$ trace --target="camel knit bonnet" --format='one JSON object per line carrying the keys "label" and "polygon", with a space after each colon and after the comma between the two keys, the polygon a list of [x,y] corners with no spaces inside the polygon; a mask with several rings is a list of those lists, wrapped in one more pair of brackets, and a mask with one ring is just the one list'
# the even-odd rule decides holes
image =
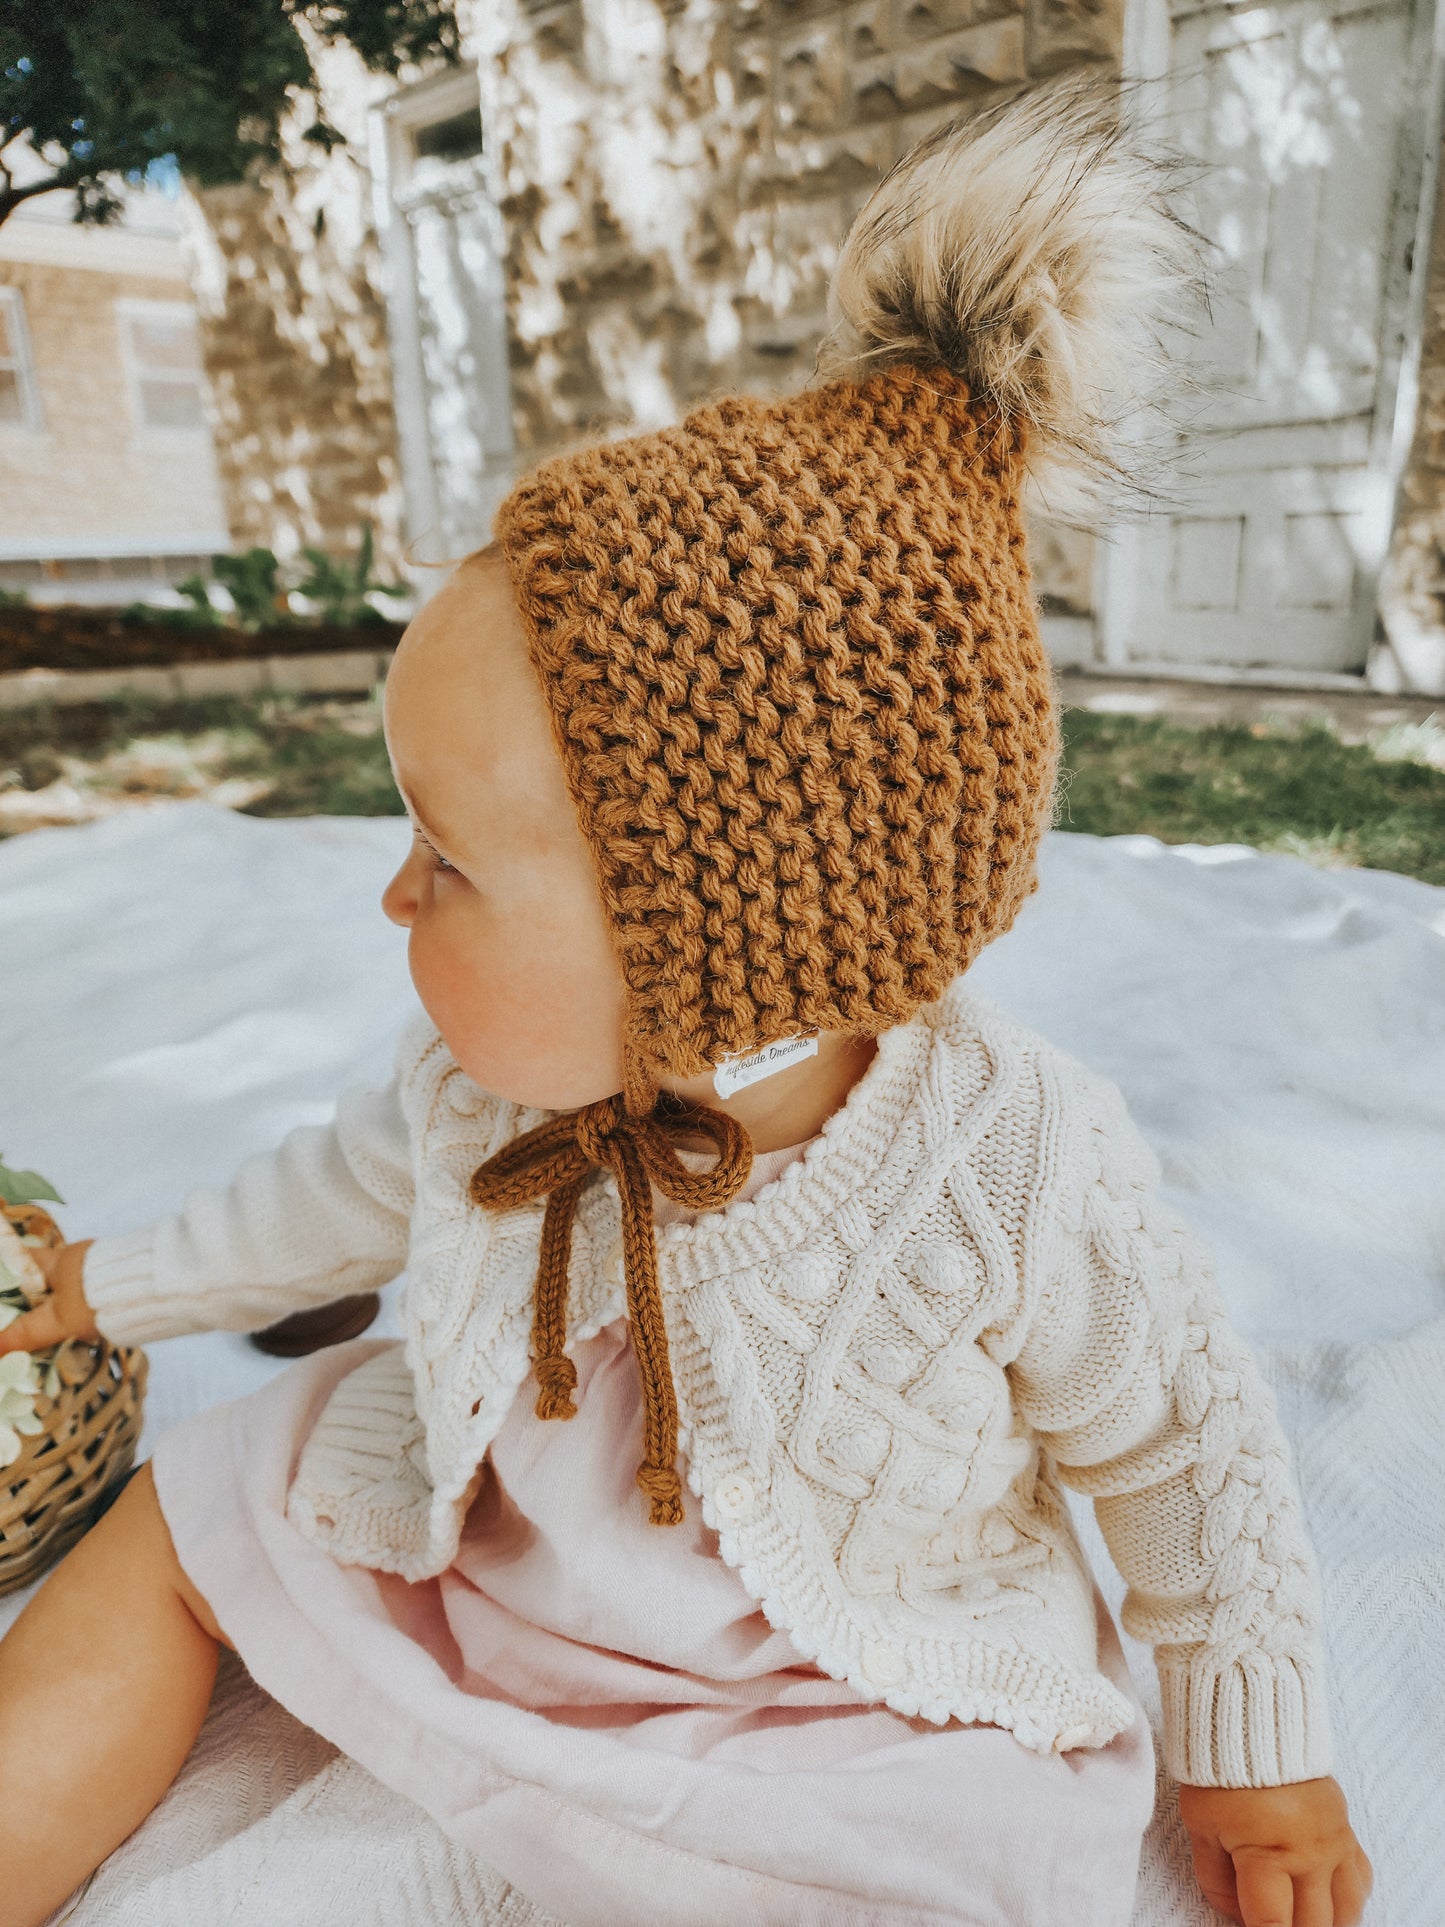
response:
{"label": "camel knit bonnet", "polygon": [[1106,463],[1099,395],[1112,371],[1120,311],[1175,242],[1154,169],[1121,135],[1106,96],[1073,84],[941,127],[900,162],[856,219],[833,278],[817,384],[779,400],[732,397],[697,407],[675,426],[548,460],[507,495],[493,521],[601,893],[625,988],[625,1091],[519,1138],[478,1172],[473,1197],[495,1207],[548,1191],[534,1346],[545,1415],[568,1416],[575,1373],[564,1355],[568,1229],[578,1189],[598,1163],[613,1170],[621,1196],[630,1310],[646,1395],[648,1457],[640,1478],[660,1523],[682,1516],[674,1470],[676,1420],[655,1271],[648,1178],[692,1208],[717,1208],[745,1181],[750,1155],[742,1128],[716,1112],[703,1124],[721,1155],[701,1180],[679,1162],[654,1111],[658,1073],[689,1078],[771,1041],[825,1031],[872,1035],[912,1018],[1010,924],[1035,883],[1035,853],[1052,810],[1059,737],[1026,557],[1021,497],[1031,454],[1070,450],[1096,469]]}
{"label": "camel knit bonnet", "polygon": [[1033,883],[1033,856],[1051,808],[1057,735],[1026,561],[1020,510],[1023,430],[993,421],[958,374],[899,365],[774,401],[733,398],[694,410],[678,427],[553,461],[508,496],[495,519],[615,938],[627,994],[627,1042],[649,1069],[693,1077],[729,1056],[804,1031],[881,1032],[932,1001],[1012,917]]}

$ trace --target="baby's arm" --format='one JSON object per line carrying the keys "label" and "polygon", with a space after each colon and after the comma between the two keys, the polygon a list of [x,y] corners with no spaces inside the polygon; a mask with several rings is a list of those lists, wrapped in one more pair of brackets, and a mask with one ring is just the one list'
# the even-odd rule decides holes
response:
{"label": "baby's arm", "polygon": [[1157,1193],[1161,1170],[1109,1080],[1072,1071],[1060,1093],[1064,1117],[1039,1237],[1037,1283],[1021,1347],[1007,1367],[1016,1400],[1069,1487],[1091,1497],[1100,1529],[1127,1587],[1120,1618],[1128,1633],[1153,1645],[1162,1694],[1164,1764],[1178,1783],[1201,1886],[1209,1898],[1247,1926],[1290,1919],[1288,1893],[1325,1927],[1357,1921],[1370,1876],[1335,1780],[1322,1633],[1322,1591],[1272,1393],[1228,1320],[1203,1246]]}
{"label": "baby's arm", "polygon": [[[382,1090],[354,1088],[342,1094],[329,1124],[294,1128],[277,1149],[247,1158],[228,1187],[192,1190],[179,1213],[133,1233],[104,1237],[42,1255],[54,1295],[0,1335],[0,1350],[42,1345],[97,1329],[114,1343],[148,1343],[160,1338],[211,1329],[250,1330],[353,1292],[373,1290],[405,1266],[413,1185],[410,1147],[396,1080]],[[64,1331],[40,1330],[40,1321],[63,1321]]]}
{"label": "baby's arm", "polygon": [[1120,1616],[1126,1631],[1154,1647],[1162,1694],[1166,1766],[1176,1779],[1202,1785],[1272,1785],[1322,1774],[1333,1765],[1321,1627],[1321,1588],[1271,1391],[1226,1316],[1204,1248],[1157,1192],[1160,1168],[1108,1080],[1074,1072],[1060,1090],[1063,1123],[1035,1246],[1038,1256],[1023,1342],[1008,1368],[1016,1405],[1039,1435],[1064,1484],[1092,1498],[1099,1527],[1128,1586]]}
{"label": "baby's arm", "polygon": [[192,1190],[179,1213],[139,1232],[96,1240],[85,1258],[84,1288],[99,1328],[112,1342],[147,1343],[157,1338],[210,1329],[250,1330],[348,1294],[376,1289],[404,1267],[414,1183],[408,1137],[395,1081],[383,1090],[349,1089],[338,1101],[335,1117],[325,1126],[297,1126],[276,1150],[247,1158],[228,1188]]}

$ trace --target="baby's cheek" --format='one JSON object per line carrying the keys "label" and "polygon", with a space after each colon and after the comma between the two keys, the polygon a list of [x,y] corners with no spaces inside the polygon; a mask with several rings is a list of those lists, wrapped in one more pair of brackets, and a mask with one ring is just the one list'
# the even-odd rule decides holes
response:
{"label": "baby's cheek", "polygon": [[410,973],[420,1000],[459,1062],[463,1061],[462,1048],[469,1028],[484,1024],[488,1003],[485,972],[479,951],[438,927],[438,918],[420,918],[412,925],[408,951]]}
{"label": "baby's cheek", "polygon": [[612,1094],[621,1084],[620,1017],[610,971],[598,982],[568,947],[522,939],[501,946],[478,930],[438,927],[440,920],[429,928],[420,923],[412,929],[410,971],[420,999],[461,1068],[483,1088],[515,1102],[562,1110]]}

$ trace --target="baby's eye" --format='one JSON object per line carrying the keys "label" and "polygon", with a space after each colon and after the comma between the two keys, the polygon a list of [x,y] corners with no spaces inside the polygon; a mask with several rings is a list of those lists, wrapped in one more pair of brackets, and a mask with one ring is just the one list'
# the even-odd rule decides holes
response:
{"label": "baby's eye", "polygon": [[414,825],[414,835],[421,843],[428,854],[428,866],[435,871],[452,874],[456,874],[455,867],[438,852],[420,828]]}

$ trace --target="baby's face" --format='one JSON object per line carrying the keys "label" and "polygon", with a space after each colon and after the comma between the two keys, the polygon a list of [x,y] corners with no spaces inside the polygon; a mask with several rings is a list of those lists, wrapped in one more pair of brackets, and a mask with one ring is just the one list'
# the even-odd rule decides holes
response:
{"label": "baby's face", "polygon": [[622,1087],[623,990],[589,853],[578,825],[501,553],[491,550],[469,560],[411,623],[398,648],[385,686],[384,725],[391,767],[413,823],[413,848],[381,899],[387,917],[410,930],[409,965],[419,997],[463,1071],[495,1095],[550,1109],[567,1109],[608,1096]]}

